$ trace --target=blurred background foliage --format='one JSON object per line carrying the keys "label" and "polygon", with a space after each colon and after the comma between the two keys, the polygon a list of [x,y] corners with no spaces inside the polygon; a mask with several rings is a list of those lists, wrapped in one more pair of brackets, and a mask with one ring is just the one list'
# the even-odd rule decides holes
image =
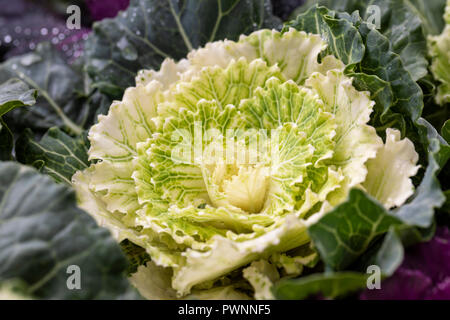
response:
{"label": "blurred background foliage", "polygon": [[[14,56],[23,54],[35,49],[38,43],[45,41],[50,42],[62,51],[70,63],[74,61],[83,54],[83,43],[91,29],[94,22],[106,18],[115,17],[119,11],[127,8],[130,0],[42,0],[38,1],[28,0],[0,0],[0,5],[2,9],[0,13],[0,62]],[[291,13],[298,7],[306,1],[303,0],[271,0],[273,14],[286,21]],[[67,8],[71,5],[78,5],[81,10],[81,30],[70,30],[66,28]]]}

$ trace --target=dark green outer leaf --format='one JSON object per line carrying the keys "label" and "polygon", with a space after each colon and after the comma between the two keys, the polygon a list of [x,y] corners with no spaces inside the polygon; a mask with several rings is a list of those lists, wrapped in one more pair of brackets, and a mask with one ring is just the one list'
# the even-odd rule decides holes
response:
{"label": "dark green outer leaf", "polygon": [[339,9],[335,8],[335,4],[329,8],[351,13],[357,9],[365,22],[374,14],[374,10],[370,10],[369,6],[377,6],[380,10],[380,26],[379,32],[389,39],[390,45],[390,49],[401,57],[404,67],[411,75],[414,81],[424,77],[427,73],[428,62],[426,58],[427,52],[427,42],[423,30],[422,21],[417,13],[416,9],[409,1],[399,0],[376,0],[368,1],[359,0],[355,1],[347,1],[344,9],[340,4]]}
{"label": "dark green outer leaf", "polygon": [[357,30],[352,23],[343,19],[334,18],[334,12],[330,12],[326,7],[313,7],[304,14],[299,16],[295,20],[285,25],[284,32],[290,27],[311,33],[320,34],[328,44],[325,54],[332,54],[351,68],[356,64],[360,62],[364,55],[364,47],[362,39]]}
{"label": "dark green outer leaf", "polygon": [[334,270],[343,270],[355,261],[370,245],[377,237],[385,233],[393,226],[403,224],[400,220],[391,215],[379,204],[359,189],[352,189],[347,200],[328,213],[317,222],[309,227],[308,232],[323,261]]}
{"label": "dark green outer leaf", "polygon": [[329,44],[327,50],[347,64],[346,73],[357,79],[354,84],[358,90],[370,90],[372,97],[376,102],[374,120],[377,127],[387,126],[401,128],[404,135],[405,124],[403,118],[406,114],[413,123],[419,118],[423,108],[423,97],[421,89],[405,69],[399,55],[391,51],[389,40],[376,30],[371,28],[356,14],[351,16],[343,13],[338,14],[323,7],[311,7],[308,11],[300,15],[294,20],[288,23],[285,27],[291,27],[308,32],[321,34]]}
{"label": "dark green outer leaf", "polygon": [[366,23],[361,23],[358,28],[366,47],[365,55],[359,67],[361,73],[375,75],[379,78],[389,83],[394,94],[393,106],[378,106],[379,111],[386,115],[386,111],[390,109],[392,112],[396,112],[408,117],[414,122],[420,117],[423,107],[423,95],[419,85],[413,79],[410,74],[406,72],[401,58],[397,54],[390,50],[390,44],[388,39],[377,31],[368,27]]}
{"label": "dark green outer leaf", "polygon": [[422,22],[415,7],[407,0],[377,0],[369,2],[363,1],[368,4],[363,8],[364,14],[362,13],[363,18],[367,20],[369,13],[366,8],[370,5],[377,5],[381,10],[380,32],[389,39],[392,51],[400,55],[405,68],[411,75],[414,81],[424,77],[427,73],[428,62],[426,58],[427,52],[427,42],[424,34]]}
{"label": "dark green outer leaf", "polygon": [[3,161],[12,160],[12,153],[14,141],[13,140],[13,136],[11,132],[7,126],[4,122],[0,116],[0,160]]}
{"label": "dark green outer leaf", "polygon": [[443,131],[446,120],[450,119],[450,103],[442,106],[437,104],[435,100],[435,97],[437,93],[437,87],[440,83],[436,83],[431,73],[430,72],[426,77],[420,79],[419,83],[424,93],[424,107],[422,117],[428,121],[432,125],[437,129],[441,127],[441,134],[445,135],[444,131]]}
{"label": "dark green outer leaf", "polygon": [[380,240],[380,245],[374,248],[373,247],[366,251],[356,267],[360,272],[347,271],[329,272],[309,275],[296,279],[283,280],[275,285],[273,291],[277,299],[302,299],[314,297],[329,298],[339,298],[356,291],[366,288],[368,277],[372,274],[367,272],[368,266],[375,265],[379,267],[381,272],[382,277],[391,276],[403,261],[404,253],[404,249],[403,245],[411,240],[411,236],[416,239],[414,241],[425,239],[426,235],[418,236],[416,230],[404,225],[392,225],[384,238]]}
{"label": "dark green outer leaf", "polygon": [[408,224],[426,228],[432,225],[435,208],[439,208],[445,201],[445,197],[441,189],[437,176],[439,171],[446,163],[450,156],[450,148],[446,142],[442,139],[431,125],[423,119],[419,119],[418,124],[421,131],[421,136],[427,140],[428,148],[428,164],[423,178],[413,197],[412,201],[400,207],[394,214]]}
{"label": "dark green outer leaf", "polygon": [[383,276],[391,276],[400,265],[402,263],[404,255],[404,247],[406,247],[416,243],[430,240],[435,231],[435,227],[434,223],[430,228],[423,229],[402,224],[400,225],[391,226],[385,236],[375,241],[356,261],[348,268],[354,271],[359,271],[365,273],[367,270],[368,266],[375,265],[379,266]]}
{"label": "dark green outer leaf", "polygon": [[159,69],[161,62],[168,57],[178,60],[186,56],[189,51],[211,41],[227,38],[235,41],[242,34],[246,34],[264,27],[275,28],[281,26],[281,22],[271,14],[270,0],[179,0],[132,0],[128,9],[113,19],[106,19],[94,25],[94,31],[87,41],[86,45],[87,69],[95,87],[114,98],[121,98],[124,89],[134,85],[134,79],[139,69]]}
{"label": "dark green outer leaf", "polygon": [[33,133],[29,129],[25,131],[23,135],[18,139],[16,149],[16,157],[19,162],[32,165],[42,172],[49,175],[57,182],[63,182],[69,185],[71,184],[71,178],[76,171],[85,169],[89,166],[88,155],[88,150],[89,144],[86,134],[73,138],[69,136],[57,128],[51,128],[42,138],[40,142],[36,142],[33,137]]}
{"label": "dark green outer leaf", "polygon": [[[360,60],[346,66],[346,73],[354,79],[353,83],[358,90],[369,90],[376,103],[372,123],[380,135],[389,127],[396,127],[413,140],[418,151],[421,155],[421,163],[428,164],[419,187],[410,202],[395,211],[387,212],[383,207],[359,190],[352,190],[347,201],[330,212],[309,228],[310,235],[328,270],[356,269],[364,272],[367,265],[376,264],[380,266],[384,275],[391,275],[400,264],[403,256],[403,245],[407,245],[430,238],[434,229],[433,219],[434,209],[442,205],[444,198],[436,176],[450,156],[450,151],[448,145],[425,120],[420,118],[423,106],[423,96],[420,88],[405,68],[402,59],[393,51],[395,48],[386,37],[376,30],[370,28],[357,14],[335,13],[324,8],[313,7],[290,23],[295,28],[315,33],[319,31],[323,37],[333,44],[329,46],[331,53],[337,56],[351,56],[344,46],[334,46],[335,41],[347,42],[355,38],[353,34],[349,39],[345,39],[350,32],[339,34],[328,31],[328,29],[337,29],[335,20],[345,20],[356,30],[361,38],[364,55]],[[323,276],[319,275],[313,282],[316,286],[299,284],[295,289],[297,293],[306,290],[311,294],[326,291],[330,283],[323,281]],[[330,277],[339,277],[341,272],[329,274]],[[292,280],[293,285],[298,280]],[[335,52],[336,48],[342,52]]]}
{"label": "dark green outer leaf", "polygon": [[401,238],[397,233],[395,226],[392,226],[389,230],[384,238],[380,248],[377,251],[373,258],[374,258],[370,265],[375,265],[379,266],[383,275],[388,276],[392,275],[402,262],[404,255],[404,250]]}
{"label": "dark green outer leaf", "polygon": [[345,0],[341,1],[327,0],[314,0],[308,2],[303,6],[297,10],[297,14],[304,12],[311,5],[318,4],[337,11],[351,13],[357,10],[364,20],[368,21],[375,22],[373,18],[375,12],[372,6],[378,6],[380,12],[379,29],[378,31],[388,38],[390,42],[392,51],[400,55],[403,61],[405,68],[411,75],[415,81],[427,75],[427,46],[426,35],[440,33],[444,25],[442,15],[445,5],[445,0]]}
{"label": "dark green outer leaf", "polygon": [[[2,162],[0,169],[0,282],[18,280],[28,285],[27,294],[39,299],[96,299],[137,298],[137,293],[131,287],[124,274],[127,267],[127,262],[118,245],[106,229],[97,226],[94,220],[75,205],[75,193],[65,186],[56,184],[48,177],[37,173],[34,169],[11,162]],[[81,270],[81,290],[69,290],[66,284],[69,274],[66,273],[68,265],[78,265]]]}
{"label": "dark green outer leaf", "polygon": [[14,146],[14,142],[12,133],[3,119],[2,116],[8,112],[18,107],[30,106],[36,103],[37,91],[28,87],[23,81],[14,78],[5,82],[0,85],[0,160],[13,160],[12,152]]}
{"label": "dark green outer leaf", "polygon": [[31,89],[22,81],[18,79],[11,79],[0,85],[0,117],[7,113],[15,108],[25,106],[30,106],[36,103],[37,92],[35,89]]}
{"label": "dark green outer leaf", "polygon": [[410,0],[405,2],[414,7],[415,11],[422,21],[424,31],[426,35],[433,35],[440,34],[445,26],[445,22],[443,18],[443,14],[446,4],[446,0]]}
{"label": "dark green outer leaf", "polygon": [[8,122],[12,128],[30,128],[36,131],[44,131],[53,126],[63,127],[75,134],[81,134],[82,128],[91,116],[91,110],[84,104],[85,98],[83,94],[83,80],[80,74],[67,64],[57,51],[47,43],[39,44],[35,51],[24,55],[12,58],[0,65],[0,81],[15,77],[19,78],[32,88],[38,90],[39,94],[35,107],[28,110],[17,109],[8,114]]}
{"label": "dark green outer leaf", "polygon": [[[397,233],[403,243],[409,245],[418,241],[424,241],[428,237],[427,230],[432,228],[435,208],[439,208],[446,200],[436,177],[439,170],[450,156],[449,146],[442,140],[434,129],[425,120],[421,119],[417,122],[421,126],[422,137],[427,140],[429,156],[428,163],[424,176],[412,199],[398,209],[388,212],[383,207],[360,190],[351,190],[348,200],[332,210],[309,228],[310,235],[320,254],[323,261],[333,270],[344,270],[357,260],[373,243],[378,237],[390,230]],[[376,255],[368,260],[380,260],[375,264],[391,264],[385,267],[384,274],[391,274],[400,261],[391,258],[381,259],[389,250],[398,250],[394,235],[388,236],[384,241],[394,241],[383,245]],[[427,228],[429,229],[418,229],[414,227]],[[392,253],[391,257],[396,257]]]}

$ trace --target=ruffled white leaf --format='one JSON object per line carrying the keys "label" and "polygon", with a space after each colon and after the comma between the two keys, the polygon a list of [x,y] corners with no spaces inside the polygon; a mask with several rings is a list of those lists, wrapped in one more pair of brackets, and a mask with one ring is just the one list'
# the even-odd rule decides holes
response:
{"label": "ruffled white leaf", "polygon": [[122,220],[123,215],[119,213],[115,213],[107,210],[107,204],[90,189],[89,185],[91,182],[91,177],[95,170],[94,166],[82,171],[78,171],[72,178],[72,182],[77,194],[78,205],[92,216],[100,226],[107,228],[111,233],[115,239],[119,242],[125,239],[129,239],[135,243],[144,247],[146,246],[147,236],[136,232],[132,229],[127,227]]}
{"label": "ruffled white leaf", "polygon": [[318,63],[318,54],[325,49],[327,45],[318,35],[309,34],[292,28],[284,33],[274,30],[259,30],[247,36],[243,34],[238,42],[226,40],[208,43],[202,48],[190,52],[187,58],[176,62],[169,58],[164,61],[159,71],[149,70],[141,70],[136,78],[136,83],[145,85],[152,81],[159,81],[162,85],[162,90],[168,90],[180,80],[185,81],[191,81],[205,67],[213,67],[226,68],[232,60],[244,58],[250,61],[260,58],[266,61],[270,66],[277,65],[286,79],[290,79],[300,84],[314,72],[320,72],[325,74],[328,70],[336,69],[343,70],[344,64],[333,56],[327,56],[323,58],[321,63]]}
{"label": "ruffled white leaf", "polygon": [[326,162],[330,165],[334,165],[341,168],[345,178],[341,188],[336,191],[330,202],[334,205],[345,199],[349,189],[360,184],[365,180],[367,173],[367,169],[365,165],[367,160],[375,157],[379,148],[382,146],[382,140],[376,133],[375,128],[367,124],[370,119],[370,115],[373,109],[374,102],[369,97],[369,93],[357,91],[352,85],[352,80],[344,75],[342,71],[332,70],[325,75],[319,73],[315,73],[306,81],[306,85],[314,89],[318,94],[324,103],[326,111],[334,114],[337,125],[336,130],[336,143],[333,156]]}
{"label": "ruffled white leaf", "polygon": [[249,281],[255,291],[254,295],[255,299],[260,300],[270,300],[275,299],[271,291],[272,285],[281,278],[276,267],[265,260],[258,260],[251,263],[249,267],[245,268],[243,271],[243,277]]}
{"label": "ruffled white leaf", "polygon": [[172,272],[170,268],[158,267],[154,262],[150,261],[143,265],[139,266],[136,272],[131,275],[129,279],[132,285],[135,286],[143,297],[150,300],[172,300],[177,298],[175,290],[171,288],[171,278]]}
{"label": "ruffled white leaf", "polygon": [[162,84],[162,90],[166,90],[170,88],[169,87],[180,79],[181,74],[185,73],[190,67],[190,61],[183,59],[176,63],[173,59],[168,58],[163,61],[163,62],[159,71],[151,70],[141,70],[138,74],[135,79],[137,86],[141,85],[146,86],[152,81],[156,81]]}
{"label": "ruffled white leaf", "polygon": [[89,139],[91,143],[91,147],[89,151],[89,158],[117,163],[131,161],[136,154],[136,146],[138,142],[142,142],[151,137],[155,125],[152,120],[157,114],[157,105],[162,101],[161,84],[156,81],[152,81],[145,86],[139,85],[126,90],[122,101],[115,101],[111,106],[107,115],[100,115],[98,124],[92,126],[89,132]]}
{"label": "ruffled white leaf", "polygon": [[[130,281],[138,290],[143,297],[150,300],[173,300],[178,299],[175,291],[171,286],[171,277],[172,271],[168,268],[159,267],[150,261],[145,266],[143,265],[139,266],[137,272],[130,276]],[[248,295],[235,289],[233,285],[226,286],[222,286],[201,290],[193,290],[192,293],[182,298],[185,300],[247,300],[251,298]]]}
{"label": "ruffled white leaf", "polygon": [[393,207],[402,205],[414,192],[414,187],[410,177],[415,176],[419,168],[417,164],[418,158],[418,154],[415,150],[414,145],[408,138],[401,139],[401,135],[399,131],[395,129],[386,129],[386,142],[383,147],[379,150],[375,158],[369,160],[367,164],[368,173],[366,178],[362,185],[367,192],[382,203],[388,209]]}
{"label": "ruffled white leaf", "polygon": [[272,230],[257,238],[242,242],[236,242],[226,238],[218,236],[214,239],[211,250],[204,252],[188,249],[185,253],[187,263],[183,266],[174,270],[174,275],[172,283],[173,288],[177,290],[179,295],[184,295],[188,293],[194,285],[217,278],[251,262],[267,256],[274,252],[289,250],[307,243],[309,240],[305,224],[292,214],[291,216],[287,217],[282,225]]}

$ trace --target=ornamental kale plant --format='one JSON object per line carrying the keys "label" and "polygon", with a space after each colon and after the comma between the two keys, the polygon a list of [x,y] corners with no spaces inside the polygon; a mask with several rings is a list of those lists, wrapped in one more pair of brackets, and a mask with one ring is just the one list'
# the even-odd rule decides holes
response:
{"label": "ornamental kale plant", "polygon": [[[96,22],[83,46],[84,55],[69,65],[49,43],[42,43],[30,53],[10,58],[0,65],[0,297],[47,299],[285,299],[361,297],[406,299],[401,278],[413,273],[403,272],[417,249],[435,245],[448,222],[449,104],[450,1],[392,0],[362,1],[308,1],[293,11],[292,3],[272,7],[270,1],[131,0],[128,8],[115,17]],[[80,290],[67,289],[67,267],[76,265],[82,274]],[[369,285],[372,267],[379,269],[383,291],[372,292]],[[427,287],[413,298],[436,297],[430,280]],[[415,268],[419,268],[423,254],[414,257]],[[438,278],[436,286],[446,285],[448,279]]]}

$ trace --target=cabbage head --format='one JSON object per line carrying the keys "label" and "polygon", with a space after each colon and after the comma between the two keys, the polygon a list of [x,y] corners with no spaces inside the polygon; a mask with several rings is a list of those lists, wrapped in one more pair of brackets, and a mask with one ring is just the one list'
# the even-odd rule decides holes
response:
{"label": "cabbage head", "polygon": [[118,241],[126,239],[145,249],[152,259],[130,278],[146,298],[198,297],[203,298],[271,298],[271,284],[281,278],[299,276],[305,267],[312,267],[319,259],[307,231],[309,226],[334,207],[345,201],[351,188],[363,189],[387,208],[399,207],[415,191],[410,178],[416,174],[418,156],[412,143],[395,129],[386,129],[385,142],[368,122],[374,105],[368,92],[356,91],[351,78],[344,75],[344,64],[333,56],[322,56],[327,44],[319,36],[290,29],[283,33],[272,30],[261,30],[240,38],[237,42],[225,40],[209,43],[203,48],[191,51],[186,58],[177,62],[166,58],[159,71],[143,70],[136,76],[136,86],[127,89],[121,101],[115,101],[106,116],[101,115],[89,132],[90,147],[89,156],[95,162],[87,169],[76,173],[73,178],[80,206],[92,215],[100,224],[109,228]]}

